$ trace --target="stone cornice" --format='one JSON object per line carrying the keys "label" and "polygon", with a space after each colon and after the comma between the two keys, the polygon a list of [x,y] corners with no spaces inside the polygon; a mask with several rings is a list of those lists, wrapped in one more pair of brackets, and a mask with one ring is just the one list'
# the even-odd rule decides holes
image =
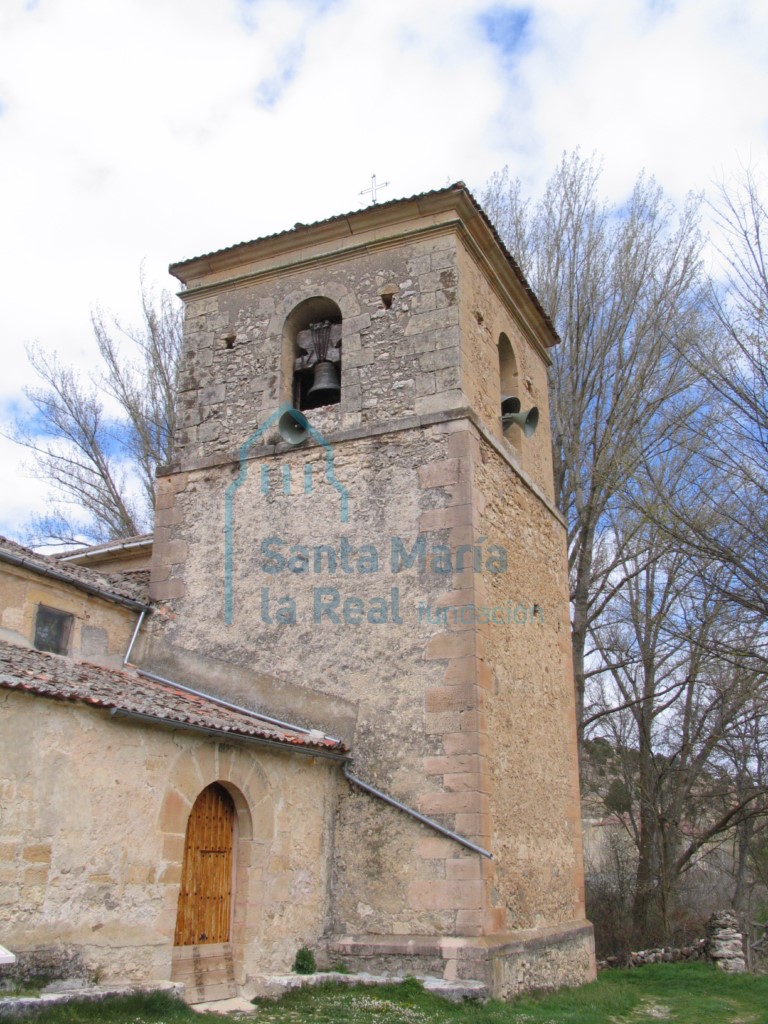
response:
{"label": "stone cornice", "polygon": [[211,294],[225,286],[244,285],[298,270],[308,264],[319,265],[328,264],[399,245],[406,241],[447,233],[457,234],[480,265],[528,338],[547,362],[546,350],[559,342],[557,334],[513,257],[508,253],[487,217],[462,183],[447,189],[379,205],[310,225],[298,225],[292,230],[252,241],[171,265],[169,271],[184,284],[183,299]]}
{"label": "stone cornice", "polygon": [[[528,474],[520,466],[513,451],[498,441],[485,427],[471,408],[463,408],[430,414],[405,416],[391,420],[384,424],[373,424],[362,427],[341,430],[323,435],[326,442],[331,445],[338,445],[349,441],[384,436],[447,422],[467,420],[513,471],[525,486],[563,527],[567,527],[566,520],[558,508]],[[197,472],[222,467],[237,467],[240,463],[239,456],[233,452],[185,460],[156,468],[158,477]],[[244,461],[249,462],[297,450],[296,446],[286,443],[252,446]],[[316,443],[309,439],[301,447],[315,447]]]}

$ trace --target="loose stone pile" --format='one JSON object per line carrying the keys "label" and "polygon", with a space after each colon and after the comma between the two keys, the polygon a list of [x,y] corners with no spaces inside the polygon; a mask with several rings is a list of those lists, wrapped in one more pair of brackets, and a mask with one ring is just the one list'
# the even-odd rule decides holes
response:
{"label": "loose stone pile", "polygon": [[707,959],[706,938],[689,945],[681,947],[661,947],[631,952],[623,957],[609,957],[604,960],[598,961],[598,970],[615,967],[638,967],[653,963],[667,963],[683,961]]}
{"label": "loose stone pile", "polygon": [[623,957],[613,956],[597,962],[598,970],[616,967],[637,967],[653,963],[663,963],[704,959],[712,960],[719,969],[733,973],[743,972],[745,968],[745,959],[743,951],[742,936],[738,929],[737,917],[730,911],[725,910],[716,912],[709,919],[706,929],[706,938],[684,947],[662,947],[632,952]]}
{"label": "loose stone pile", "polygon": [[720,911],[713,914],[707,923],[707,956],[713,960],[718,968],[727,972],[736,973],[745,971],[745,959],[743,951],[742,936],[738,929],[738,923],[735,915],[729,911]]}

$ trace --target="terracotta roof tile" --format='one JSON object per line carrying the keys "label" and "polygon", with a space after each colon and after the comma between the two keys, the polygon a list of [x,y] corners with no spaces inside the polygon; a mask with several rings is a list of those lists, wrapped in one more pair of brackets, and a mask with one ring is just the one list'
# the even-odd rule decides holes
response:
{"label": "terracotta roof tile", "polygon": [[318,733],[306,734],[268,725],[253,715],[223,707],[212,698],[192,695],[172,685],[151,680],[127,671],[118,671],[0,641],[0,688],[19,691],[46,698],[79,703],[94,707],[148,716],[173,726],[210,730],[223,734],[344,755],[348,748],[341,742]]}
{"label": "terracotta roof tile", "polygon": [[[287,229],[253,239],[239,242],[226,247],[172,263],[169,269],[172,274],[174,268],[181,268],[198,260],[220,255],[261,242],[287,235],[299,229],[311,229],[324,225],[347,220],[348,218],[364,214],[371,207],[365,207],[352,211],[335,215],[309,223],[296,223],[293,228]],[[456,190],[464,190],[471,194],[463,182],[457,182],[445,188],[421,193],[408,197],[401,197],[376,203],[376,209],[380,210],[392,207],[398,204],[412,201]]]}
{"label": "terracotta roof tile", "polygon": [[62,562],[55,557],[36,552],[0,535],[0,561],[22,564],[31,571],[43,574],[55,574],[61,581],[118,603],[149,606],[148,587],[145,576],[136,578],[122,573],[104,573],[81,566]]}

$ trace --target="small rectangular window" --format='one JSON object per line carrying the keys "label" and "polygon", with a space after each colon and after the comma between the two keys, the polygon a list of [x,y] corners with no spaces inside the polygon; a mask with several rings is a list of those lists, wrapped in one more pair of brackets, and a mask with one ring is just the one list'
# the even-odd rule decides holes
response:
{"label": "small rectangular window", "polygon": [[39,604],[36,621],[34,646],[39,650],[59,654],[66,654],[68,649],[73,619],[73,615]]}

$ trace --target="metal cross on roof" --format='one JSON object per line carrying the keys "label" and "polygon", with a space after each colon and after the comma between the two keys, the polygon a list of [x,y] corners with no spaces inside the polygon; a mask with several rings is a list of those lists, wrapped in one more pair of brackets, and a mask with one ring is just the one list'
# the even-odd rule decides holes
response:
{"label": "metal cross on roof", "polygon": [[383,189],[389,185],[389,182],[385,182],[377,185],[376,176],[377,175],[373,174],[371,180],[372,183],[370,188],[360,191],[359,195],[364,195],[371,192],[372,198],[372,204],[377,204],[377,190]]}

